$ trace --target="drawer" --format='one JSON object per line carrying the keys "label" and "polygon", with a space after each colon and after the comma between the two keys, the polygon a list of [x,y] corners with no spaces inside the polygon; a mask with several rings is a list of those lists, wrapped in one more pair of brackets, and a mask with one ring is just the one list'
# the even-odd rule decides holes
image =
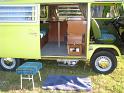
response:
{"label": "drawer", "polygon": [[68,44],[67,47],[68,51],[68,55],[73,56],[82,56],[82,44]]}

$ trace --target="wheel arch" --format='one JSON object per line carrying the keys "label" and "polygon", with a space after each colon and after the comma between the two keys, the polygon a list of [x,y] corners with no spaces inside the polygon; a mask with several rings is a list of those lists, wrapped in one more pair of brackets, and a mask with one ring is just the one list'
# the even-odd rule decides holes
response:
{"label": "wheel arch", "polygon": [[112,48],[99,48],[95,50],[92,56],[97,52],[104,51],[106,51],[111,53],[115,55],[116,56],[120,56],[120,55],[117,51],[116,49]]}
{"label": "wheel arch", "polygon": [[91,56],[89,60],[90,62],[95,53],[102,51],[106,51],[111,53],[115,55],[117,60],[117,61],[121,61],[121,54],[119,49],[109,48],[98,48],[95,50],[94,51]]}

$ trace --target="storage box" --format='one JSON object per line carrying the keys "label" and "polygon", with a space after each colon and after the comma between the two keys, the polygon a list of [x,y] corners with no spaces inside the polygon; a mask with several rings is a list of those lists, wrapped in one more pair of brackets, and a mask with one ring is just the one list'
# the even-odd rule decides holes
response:
{"label": "storage box", "polygon": [[68,55],[73,56],[82,56],[82,44],[69,44],[67,45],[68,49]]}

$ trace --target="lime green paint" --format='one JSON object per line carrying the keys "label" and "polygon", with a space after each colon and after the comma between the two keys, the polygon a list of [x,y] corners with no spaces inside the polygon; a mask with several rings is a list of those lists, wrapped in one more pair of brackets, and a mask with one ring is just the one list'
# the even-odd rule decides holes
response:
{"label": "lime green paint", "polygon": [[51,60],[55,60],[60,58],[61,59],[73,59],[86,60],[86,57],[80,56],[41,56],[41,60],[42,59],[46,60],[44,59]]}
{"label": "lime green paint", "polygon": [[93,54],[96,50],[101,48],[104,49],[114,49],[116,52],[117,50],[117,52],[119,56],[116,56],[118,62],[124,62],[124,55],[121,55],[120,50],[118,49],[119,48],[113,45],[109,45],[101,44],[102,45],[98,44],[90,44],[88,54],[89,54],[87,58],[87,60],[91,61],[90,60]]}
{"label": "lime green paint", "polygon": [[[88,2],[95,2],[96,4],[97,2],[95,2],[96,0],[2,0],[0,1],[0,4],[29,4],[30,3],[30,4],[34,4],[34,3],[54,3],[55,4],[55,3],[62,3],[63,4],[63,3],[79,3],[82,2],[82,3],[85,2],[88,3]],[[113,3],[113,2],[121,2],[122,0],[114,0],[114,1],[109,1],[109,3]],[[104,1],[103,2],[98,2],[98,3],[103,3],[104,2],[104,3],[108,3],[108,2]],[[97,0],[98,1],[98,0]]]}
{"label": "lime green paint", "polygon": [[124,10],[124,1],[122,4]]}
{"label": "lime green paint", "polygon": [[4,57],[21,58],[33,58],[31,59],[36,58],[40,58],[40,28],[39,30],[40,26],[39,23],[0,23],[0,57]]}
{"label": "lime green paint", "polygon": [[[71,2],[77,2],[75,3],[80,2],[88,2],[85,0],[74,0],[76,1],[72,0],[4,0],[0,2],[2,3],[0,4],[27,4],[31,3],[29,4],[40,3],[64,3],[62,2],[66,3]],[[93,0],[89,0],[89,2],[91,1]]]}
{"label": "lime green paint", "polygon": [[88,11],[87,24],[87,28],[86,39],[85,43],[86,47],[85,45],[86,49],[86,57],[88,60],[89,53],[88,49],[89,51],[89,46],[90,36],[90,32],[91,22],[90,24],[91,20],[91,3],[88,3]]}
{"label": "lime green paint", "polygon": [[124,59],[124,55],[120,56],[123,58],[121,59]]}
{"label": "lime green paint", "polygon": [[[49,58],[51,57],[43,56],[41,57],[40,54],[40,24],[38,23],[0,23],[0,57],[6,57],[23,58],[29,58],[33,59],[33,58],[37,59],[40,58],[40,57],[44,59],[45,58]],[[35,3],[48,4],[46,3],[51,4],[62,3],[60,4],[69,3],[84,3],[84,2],[88,3],[88,10],[87,25],[86,42],[85,41],[86,49],[86,59],[90,60],[91,56],[92,56],[96,49],[101,48],[112,48],[116,50],[118,53],[120,58],[121,56],[119,49],[116,46],[112,45],[93,44],[89,44],[90,40],[90,36],[91,18],[91,4],[93,3],[97,4],[101,4],[103,3],[107,5],[109,3],[113,4],[113,0],[112,2],[93,2],[96,0],[2,0],[1,2],[0,0],[0,5],[9,4],[33,4]],[[74,58],[83,59],[83,57],[71,56],[66,57],[58,56],[53,56],[55,59],[60,58]],[[119,3],[121,2],[117,2],[115,3]],[[103,19],[101,18],[100,18],[98,19]],[[114,0],[116,1],[118,0]],[[40,17],[40,14],[39,15]]]}
{"label": "lime green paint", "polygon": [[120,58],[121,56],[121,54],[119,49],[117,49],[119,48],[113,45],[101,44],[90,44],[88,52],[88,54],[89,54],[87,58],[89,61],[95,51],[98,49],[102,48],[105,49],[112,49],[116,50]]}
{"label": "lime green paint", "polygon": [[111,18],[93,18],[96,20],[109,20],[113,18]]}
{"label": "lime green paint", "polygon": [[117,4],[121,4],[123,2],[92,2],[92,6],[100,5],[105,6],[111,6]]}
{"label": "lime green paint", "polygon": [[100,28],[95,19],[93,17],[91,22],[94,35],[96,39],[102,38],[101,37],[101,33]]}
{"label": "lime green paint", "polygon": [[[40,18],[40,20],[44,20],[47,21],[48,19],[48,10],[49,12],[48,7],[47,5],[45,10],[46,12],[46,17],[42,18]],[[41,6],[42,6],[42,5],[41,4]],[[40,9],[40,11],[41,11],[41,10]]]}

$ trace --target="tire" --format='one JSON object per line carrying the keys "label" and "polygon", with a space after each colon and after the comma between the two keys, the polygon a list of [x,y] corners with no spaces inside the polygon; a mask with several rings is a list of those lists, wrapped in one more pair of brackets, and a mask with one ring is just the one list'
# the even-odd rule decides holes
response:
{"label": "tire", "polygon": [[0,61],[0,65],[3,70],[8,71],[12,71],[16,70],[16,69],[20,64],[20,59],[10,58],[1,58]]}
{"label": "tire", "polygon": [[109,74],[114,71],[114,70],[117,66],[117,60],[115,56],[116,55],[114,55],[110,52],[104,51],[100,51],[96,53],[92,56],[90,64],[94,72],[102,74]]}

